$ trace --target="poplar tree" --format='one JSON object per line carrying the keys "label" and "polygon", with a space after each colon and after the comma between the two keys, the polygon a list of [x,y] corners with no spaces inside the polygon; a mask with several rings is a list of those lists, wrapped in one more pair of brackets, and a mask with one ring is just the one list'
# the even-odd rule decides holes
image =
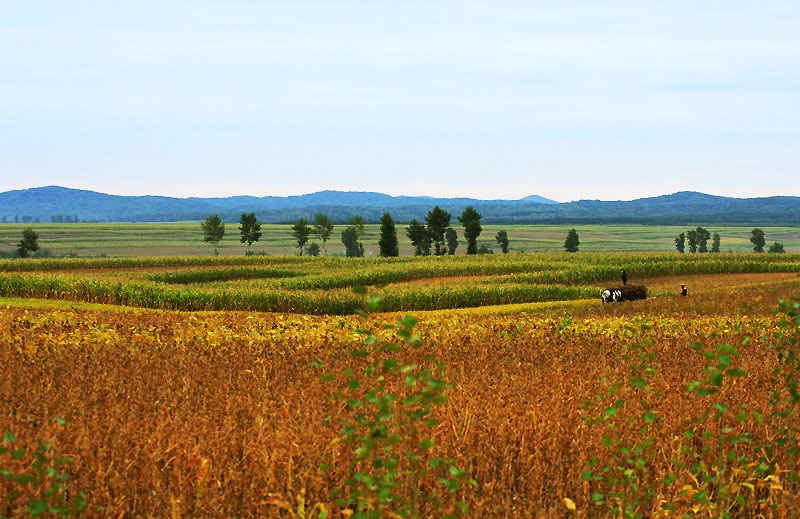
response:
{"label": "poplar tree", "polygon": [[461,215],[457,218],[464,228],[464,236],[467,241],[467,247],[466,254],[478,254],[477,239],[483,230],[480,222],[482,215],[470,205],[464,209]]}
{"label": "poplar tree", "polygon": [[406,229],[406,233],[413,246],[415,247],[415,255],[417,256],[430,255],[430,250],[431,238],[428,230],[425,226],[415,219],[412,219],[409,225]]}
{"label": "poplar tree", "polygon": [[507,255],[508,251],[509,240],[508,238],[507,231],[503,230],[499,230],[495,237],[496,241],[500,246],[503,253]]}
{"label": "poplar tree", "polygon": [[445,235],[447,242],[447,253],[450,255],[454,255],[457,248],[459,244],[457,232],[451,228],[447,228]]}
{"label": "poplar tree", "polygon": [[685,251],[686,236],[684,232],[681,232],[674,240],[675,246],[679,253],[684,253]]}
{"label": "poplar tree", "polygon": [[434,255],[444,255],[447,250],[445,247],[445,233],[450,224],[451,214],[436,205],[433,210],[429,211],[425,218],[429,235],[434,247]]}
{"label": "poplar tree", "polygon": [[299,249],[299,253],[302,257],[304,248],[309,239],[311,233],[311,229],[308,225],[308,222],[304,218],[300,218],[292,227],[293,235],[297,243],[297,248]]}
{"label": "poplar tree", "polygon": [[381,218],[380,237],[379,242],[380,256],[385,257],[395,257],[399,256],[399,248],[395,224],[389,212],[385,212]]}
{"label": "poplar tree", "polygon": [[569,230],[567,235],[563,246],[567,252],[578,252],[580,243],[579,236],[577,232],[574,228]]}
{"label": "poplar tree", "polygon": [[319,236],[323,243],[323,248],[327,254],[327,247],[326,243],[333,231],[334,225],[330,220],[327,215],[321,213],[317,213],[314,218],[314,223],[312,233],[315,235]]}

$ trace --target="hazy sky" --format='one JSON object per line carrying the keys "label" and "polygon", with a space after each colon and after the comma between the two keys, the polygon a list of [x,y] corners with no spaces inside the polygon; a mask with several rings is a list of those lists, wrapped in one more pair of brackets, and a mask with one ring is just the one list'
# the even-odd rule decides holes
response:
{"label": "hazy sky", "polygon": [[54,184],[118,194],[156,194],[176,196],[289,195],[328,189],[378,191],[393,194],[513,198],[536,194],[562,201],[585,198],[628,199],[686,190],[733,196],[800,195],[800,3],[796,1],[596,1],[472,1],[138,0],[134,2],[27,0],[0,2],[0,191]]}

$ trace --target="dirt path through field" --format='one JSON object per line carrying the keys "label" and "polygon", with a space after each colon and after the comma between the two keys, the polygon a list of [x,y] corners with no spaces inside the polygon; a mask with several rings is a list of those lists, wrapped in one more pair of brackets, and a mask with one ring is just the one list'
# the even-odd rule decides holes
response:
{"label": "dirt path through field", "polygon": [[745,273],[743,274],[705,274],[648,278],[640,280],[633,279],[629,280],[629,284],[642,284],[648,287],[648,290],[656,290],[660,291],[671,290],[678,294],[681,288],[681,283],[685,283],[690,292],[706,292],[724,289],[729,289],[742,286],[761,285],[773,282],[781,282],[787,280],[796,279],[800,284],[800,273]]}

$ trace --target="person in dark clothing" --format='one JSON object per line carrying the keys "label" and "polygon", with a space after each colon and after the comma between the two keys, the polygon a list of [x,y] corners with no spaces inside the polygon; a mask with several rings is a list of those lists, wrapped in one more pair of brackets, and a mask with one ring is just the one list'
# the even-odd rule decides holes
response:
{"label": "person in dark clothing", "polygon": [[688,294],[688,289],[687,289],[685,284],[682,283],[681,286],[681,295],[683,296],[687,296]]}
{"label": "person in dark clothing", "polygon": [[625,269],[623,267],[622,271],[621,280],[622,280],[622,284],[625,285],[627,284],[627,273]]}

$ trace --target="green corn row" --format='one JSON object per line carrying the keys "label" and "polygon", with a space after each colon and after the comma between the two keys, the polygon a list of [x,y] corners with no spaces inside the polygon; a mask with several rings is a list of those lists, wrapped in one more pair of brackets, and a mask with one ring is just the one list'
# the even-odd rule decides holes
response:
{"label": "green corn row", "polygon": [[154,267],[220,266],[241,265],[273,265],[307,263],[309,258],[294,256],[188,256],[184,257],[131,257],[109,258],[57,258],[0,260],[0,272],[29,272],[59,270],[112,269]]}
{"label": "green corn row", "polygon": [[149,280],[169,284],[180,284],[205,283],[243,279],[265,279],[288,278],[304,275],[304,273],[299,271],[276,268],[254,268],[240,267],[238,268],[203,269],[195,270],[187,270],[168,272],[152,275],[148,277]]}
{"label": "green corn row", "polygon": [[[0,274],[0,296],[69,300],[170,310],[198,311],[211,310],[232,310],[344,315],[351,314],[364,306],[364,297],[355,294],[338,292],[320,293],[276,291],[204,291],[129,282],[113,282],[88,278],[23,276],[18,274]],[[597,296],[597,288],[550,285],[510,285],[462,286],[447,288],[408,290],[385,293],[383,304],[384,311],[445,309],[487,305],[577,299]]]}
{"label": "green corn row", "polygon": [[546,271],[562,268],[566,265],[558,263],[548,263],[541,261],[524,261],[491,263],[486,261],[478,262],[456,262],[435,258],[424,258],[428,261],[419,261],[414,264],[406,264],[358,269],[355,263],[352,269],[342,272],[312,275],[285,280],[280,283],[280,287],[289,290],[313,290],[343,288],[358,286],[370,286],[424,279],[505,274],[536,271]]}
{"label": "green corn row", "polygon": [[581,287],[554,285],[505,284],[501,285],[458,286],[425,290],[409,290],[382,294],[381,309],[385,311],[428,310],[435,310],[455,308],[468,308],[489,305],[495,305],[597,298],[600,290],[594,287]]}

